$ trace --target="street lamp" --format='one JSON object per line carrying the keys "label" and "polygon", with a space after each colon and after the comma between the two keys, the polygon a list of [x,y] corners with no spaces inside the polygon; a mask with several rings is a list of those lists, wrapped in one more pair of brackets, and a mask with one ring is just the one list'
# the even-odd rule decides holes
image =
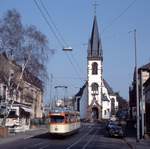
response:
{"label": "street lamp", "polygon": [[68,46],[70,47],[65,47],[61,50],[66,51],[72,51],[73,50],[72,47]]}

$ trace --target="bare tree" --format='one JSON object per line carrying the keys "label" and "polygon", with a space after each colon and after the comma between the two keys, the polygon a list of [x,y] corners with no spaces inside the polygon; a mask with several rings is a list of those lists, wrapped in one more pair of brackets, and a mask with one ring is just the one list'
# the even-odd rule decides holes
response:
{"label": "bare tree", "polygon": [[0,50],[2,51],[13,52],[17,49],[19,48],[21,40],[22,40],[23,34],[23,26],[22,26],[20,14],[14,9],[13,10],[9,10],[0,21],[0,37],[1,45]]}
{"label": "bare tree", "polygon": [[24,64],[30,56],[30,60],[26,66],[26,69],[38,77],[43,81],[47,78],[47,74],[46,70],[45,65],[48,59],[48,56],[54,54],[54,50],[51,50],[48,45],[48,41],[46,36],[42,33],[34,26],[30,25],[31,26],[23,26],[21,22],[21,17],[19,13],[14,9],[13,10],[9,10],[0,21],[0,52],[4,51],[8,54],[12,56],[15,61],[19,64]]}
{"label": "bare tree", "polygon": [[[21,17],[19,13],[14,9],[12,10],[8,10],[1,20],[0,21],[0,53],[4,52],[8,55],[10,55],[11,61],[6,62],[1,59],[0,66],[0,73],[4,78],[5,83],[7,86],[10,92],[14,90],[17,92],[20,86],[21,81],[24,75],[24,71],[26,73],[30,73],[34,76],[38,77],[44,84],[44,82],[48,75],[47,74],[46,67],[45,65],[48,59],[48,56],[54,54],[54,50],[51,50],[48,45],[48,41],[46,36],[42,33],[34,26],[23,26],[21,21]],[[5,121],[14,102],[14,98],[12,98],[12,101],[10,105],[10,109],[5,117],[3,121],[5,124]],[[10,72],[11,68],[14,71],[13,78],[10,79],[11,75]],[[14,68],[8,63],[11,62],[16,62],[16,64]]]}

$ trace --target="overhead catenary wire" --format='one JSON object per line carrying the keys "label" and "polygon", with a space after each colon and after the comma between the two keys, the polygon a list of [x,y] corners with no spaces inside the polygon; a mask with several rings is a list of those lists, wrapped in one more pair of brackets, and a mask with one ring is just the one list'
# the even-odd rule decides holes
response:
{"label": "overhead catenary wire", "polygon": [[128,9],[132,7],[133,5],[137,0],[133,0],[130,4],[129,2],[129,5],[117,16],[113,19],[112,20],[103,30],[102,33],[103,33],[110,27],[115,23],[113,22],[115,22],[125,14],[128,10]]}
{"label": "overhead catenary wire", "polygon": [[[56,39],[61,46],[61,47],[68,46],[67,42],[66,42],[58,29],[56,25],[52,19],[52,18],[47,9],[42,1],[43,0],[34,0],[34,1],[42,16],[49,27],[49,28],[54,35]],[[78,69],[80,68],[75,59],[72,55],[71,53],[71,55],[74,60],[75,63],[76,61],[76,67],[74,64],[68,54],[66,52],[67,59],[68,59],[70,63],[73,67],[77,75],[80,76]],[[43,11],[41,8],[39,4],[41,4],[41,5],[43,9]],[[46,12],[47,18],[45,15]],[[49,21],[50,19],[51,23]],[[54,26],[55,30],[53,28]],[[52,26],[51,24],[52,22]],[[82,79],[81,81],[83,81]]]}
{"label": "overhead catenary wire", "polygon": [[47,9],[47,8],[43,2],[44,1],[40,0],[39,1],[43,9],[43,11],[44,9],[49,19],[57,32],[59,36],[63,43],[66,43],[64,44],[68,46],[67,42],[66,42],[61,33],[57,27],[50,14],[48,10]]}
{"label": "overhead catenary wire", "polygon": [[57,34],[55,32],[53,28],[49,22],[43,11],[36,0],[34,0],[34,2],[36,6],[40,12],[43,18],[51,31],[60,45],[63,46],[63,45]]}
{"label": "overhead catenary wire", "polygon": [[[43,9],[47,15],[49,19],[54,27],[60,38],[64,45],[68,47],[68,43],[66,41],[57,27],[50,14],[48,10],[47,9],[47,8],[43,2],[44,1],[40,0],[39,1]],[[76,65],[76,66],[74,64],[70,58],[69,57],[69,55],[67,55],[68,58],[70,62],[70,63],[74,65],[73,67],[77,70],[76,67],[77,65],[77,67],[79,70],[80,73],[82,71],[78,63],[74,57],[72,53],[70,54]]]}

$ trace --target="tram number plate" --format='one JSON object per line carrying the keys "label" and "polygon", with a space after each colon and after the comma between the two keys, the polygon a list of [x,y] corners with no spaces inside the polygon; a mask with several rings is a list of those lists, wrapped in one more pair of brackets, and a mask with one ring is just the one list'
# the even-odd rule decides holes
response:
{"label": "tram number plate", "polygon": [[59,129],[56,127],[55,130],[56,131]]}

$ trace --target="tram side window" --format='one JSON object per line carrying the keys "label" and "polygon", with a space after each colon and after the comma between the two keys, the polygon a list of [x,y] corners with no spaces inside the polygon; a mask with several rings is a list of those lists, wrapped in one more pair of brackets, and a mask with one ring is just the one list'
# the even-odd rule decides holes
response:
{"label": "tram side window", "polygon": [[80,121],[80,117],[81,116],[77,115],[77,121]]}
{"label": "tram side window", "polygon": [[64,122],[64,116],[51,116],[50,121],[51,119],[51,123],[60,123]]}
{"label": "tram side window", "polygon": [[65,115],[65,122],[68,122],[66,123],[70,122],[70,117],[67,115]]}
{"label": "tram side window", "polygon": [[71,115],[71,122],[74,122],[75,120],[75,115]]}

